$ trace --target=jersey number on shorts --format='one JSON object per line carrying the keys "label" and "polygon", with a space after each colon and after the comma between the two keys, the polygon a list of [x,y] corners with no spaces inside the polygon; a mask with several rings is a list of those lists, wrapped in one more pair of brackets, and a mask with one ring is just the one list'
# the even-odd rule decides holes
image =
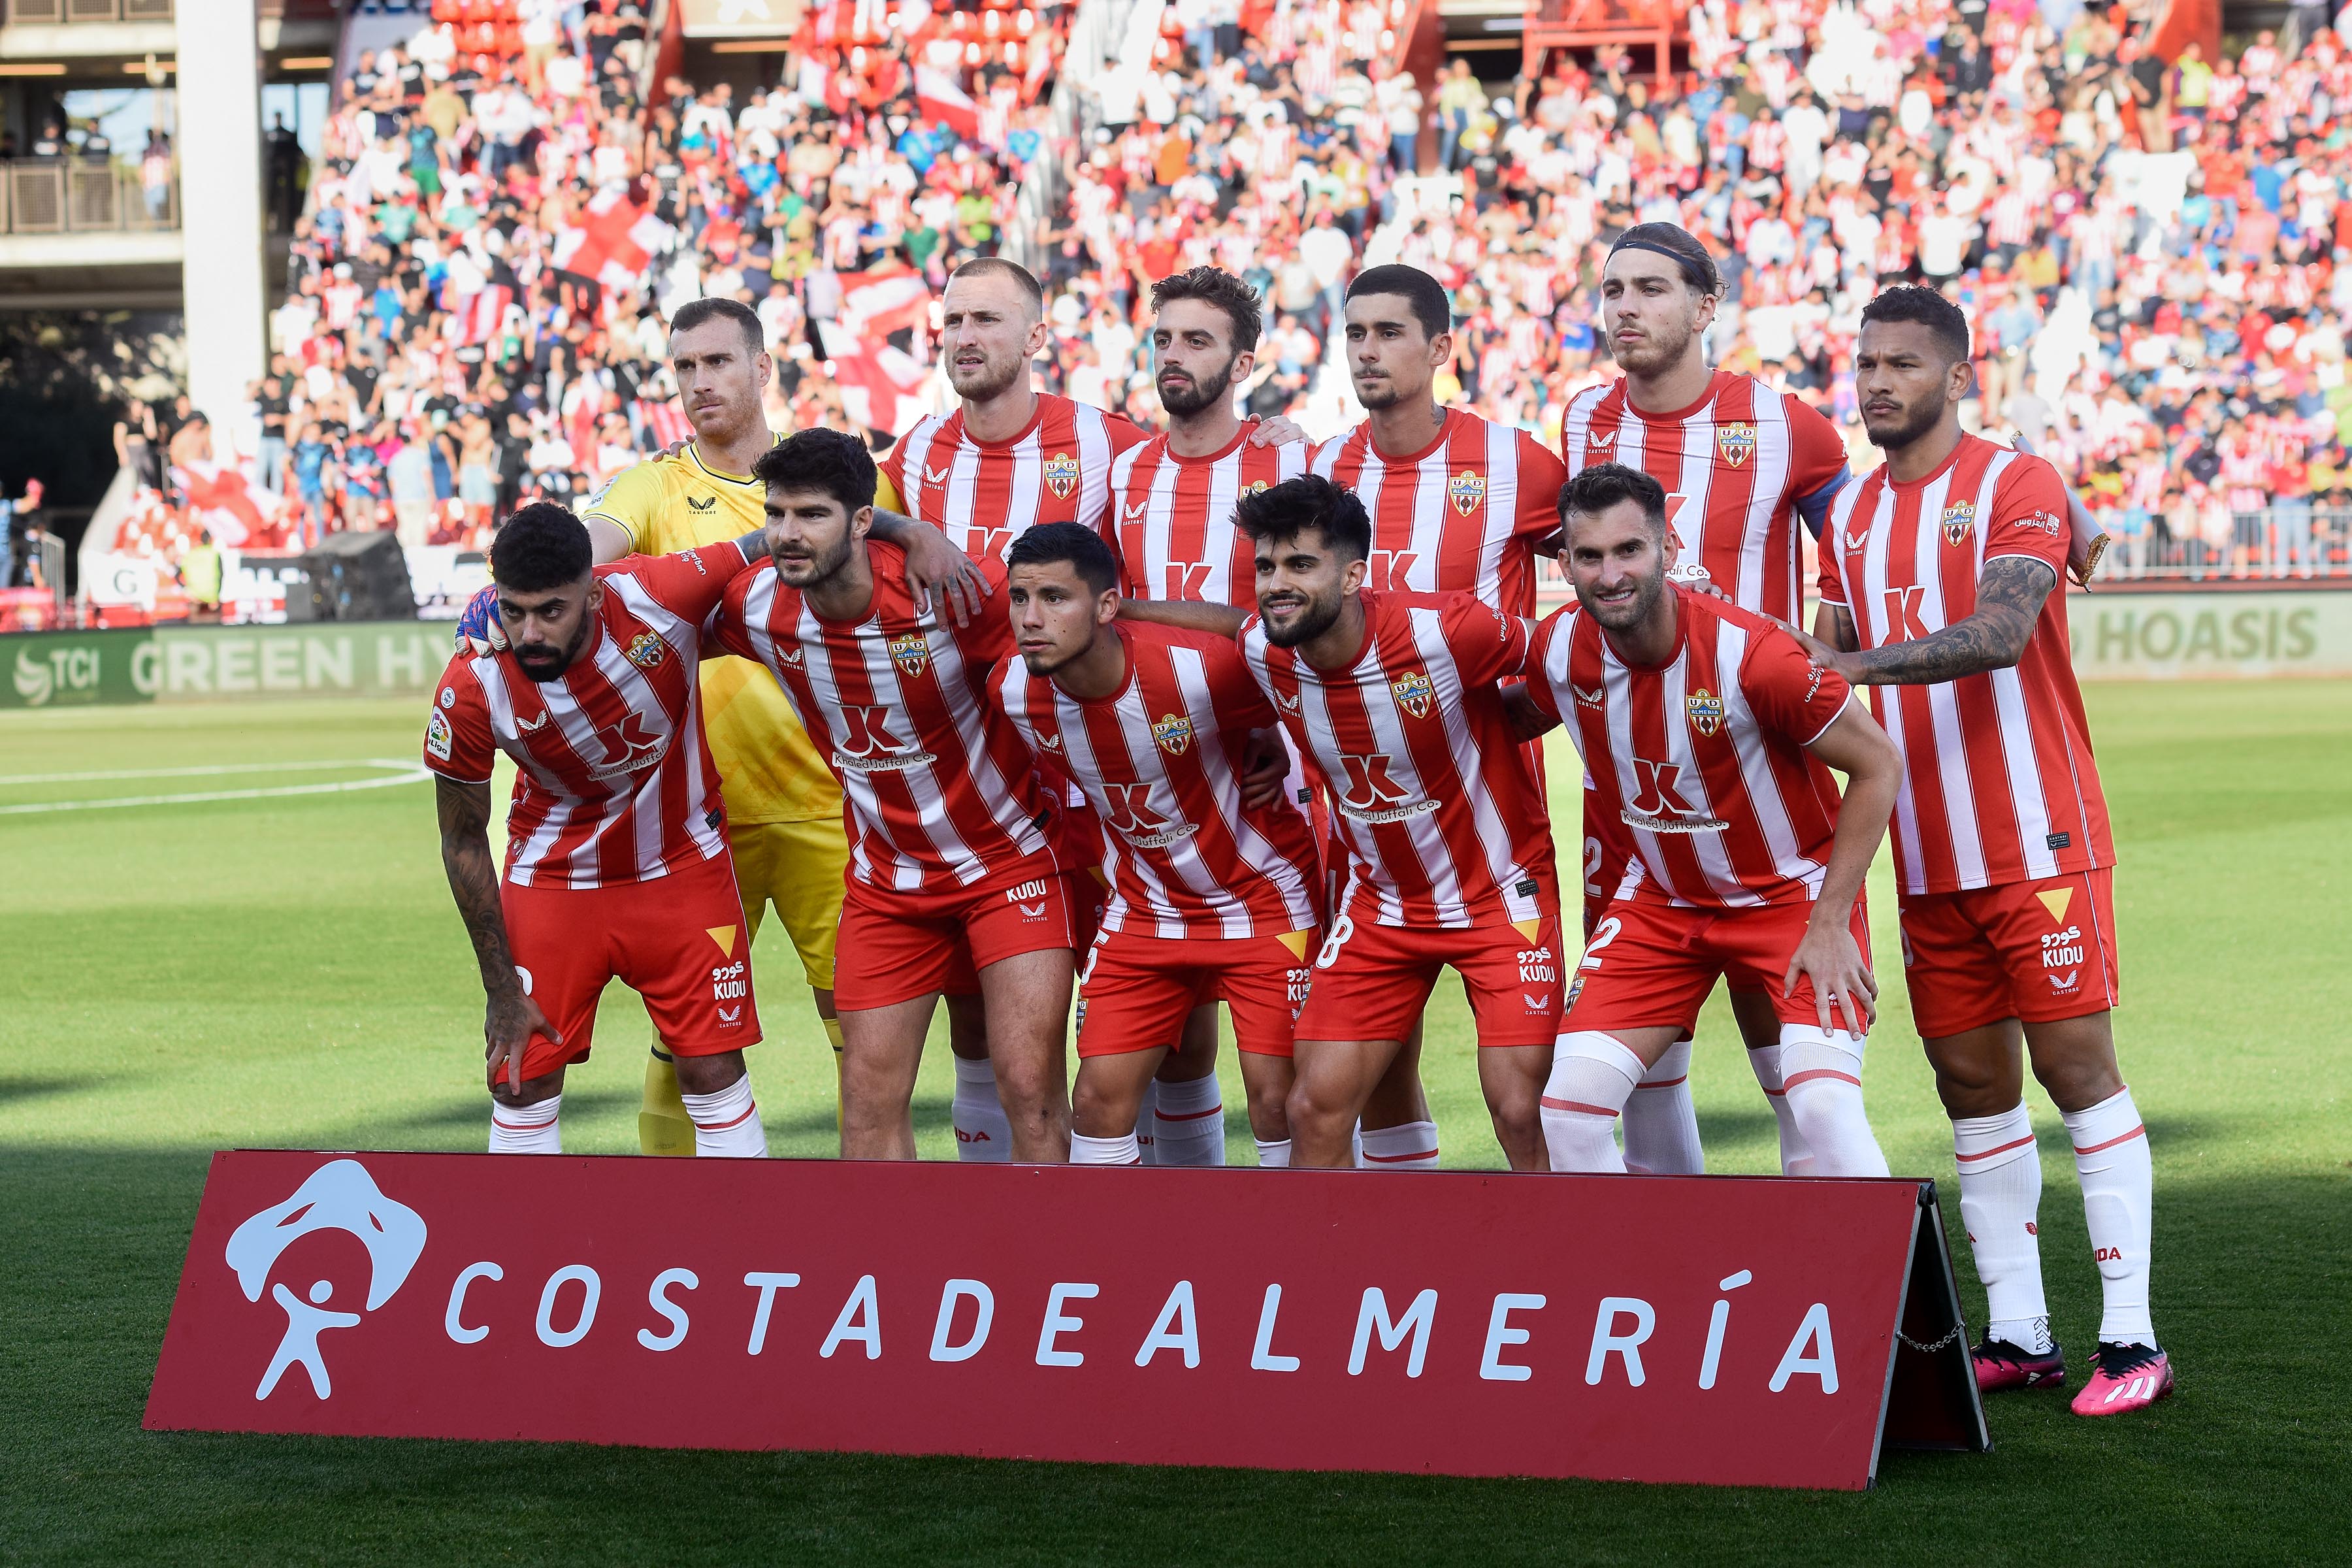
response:
{"label": "jersey number on shorts", "polygon": [[1317,969],[1328,969],[1336,963],[1342,947],[1354,930],[1351,915],[1342,913],[1334,923],[1331,932],[1318,952],[1316,963]]}
{"label": "jersey number on shorts", "polygon": [[1601,950],[1608,946],[1622,931],[1622,922],[1618,917],[1606,917],[1597,924],[1579,966],[1580,970],[1596,970],[1601,966],[1601,960],[1598,955]]}

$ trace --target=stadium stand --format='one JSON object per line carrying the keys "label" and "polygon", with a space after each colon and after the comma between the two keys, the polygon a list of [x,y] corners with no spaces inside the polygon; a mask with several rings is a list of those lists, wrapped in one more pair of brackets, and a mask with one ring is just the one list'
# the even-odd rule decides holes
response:
{"label": "stadium stand", "polygon": [[1143,314],[1149,280],[1201,262],[1226,266],[1265,291],[1269,324],[1248,406],[1329,433],[1353,412],[1332,336],[1344,279],[1369,259],[1423,266],[1455,291],[1458,354],[1440,394],[1555,440],[1566,400],[1612,374],[1597,341],[1593,282],[1612,234],[1635,221],[1675,220],[1709,237],[1728,281],[1712,352],[1830,412],[1865,464],[1850,368],[1858,310],[1884,281],[1924,278],[1950,290],[1976,322],[1983,426],[2027,433],[2072,476],[2118,545],[2106,576],[2305,577],[2352,572],[2352,404],[2343,326],[2352,308],[2352,47],[2303,20],[2208,64],[2193,44],[2168,65],[2150,53],[2139,12],[2001,0],[1712,0],[1687,12],[1686,69],[1657,75],[1622,47],[1529,52],[1533,71],[1500,93],[1455,64],[1427,83],[1397,69],[1405,0],[1197,0],[1134,8],[1085,79],[1053,79],[1079,7],[899,9],[866,0],[808,7],[791,43],[792,82],[747,92],[655,76],[656,42],[631,0],[444,0],[410,40],[359,58],[344,77],[295,237],[289,295],[272,316],[273,364],[241,429],[177,436],[163,483],[144,488],[114,548],[173,569],[202,531],[232,547],[296,549],[336,530],[393,527],[405,545],[482,546],[494,518],[526,498],[576,498],[687,431],[662,364],[667,311],[701,293],[736,294],[757,308],[780,365],[771,422],[862,428],[881,443],[949,395],[928,364],[930,302],[957,258],[1006,249],[1045,279],[1055,342],[1038,366],[1050,390],[1153,418]]}

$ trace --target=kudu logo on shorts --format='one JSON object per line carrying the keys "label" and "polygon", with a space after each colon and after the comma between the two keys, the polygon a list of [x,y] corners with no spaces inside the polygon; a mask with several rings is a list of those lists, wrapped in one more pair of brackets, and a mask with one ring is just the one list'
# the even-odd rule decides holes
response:
{"label": "kudu logo on shorts", "polygon": [[326,1329],[353,1327],[362,1321],[362,1312],[330,1310],[337,1288],[330,1279],[319,1279],[299,1297],[282,1283],[269,1284],[270,1272],[291,1246],[316,1231],[343,1231],[359,1240],[368,1253],[371,1275],[364,1300],[364,1310],[377,1310],[399,1289],[422,1253],[426,1240],[426,1223],[414,1209],[383,1195],[364,1166],[347,1157],[320,1165],[288,1199],[247,1219],[232,1233],[225,1256],[248,1301],[259,1302],[266,1284],[273,1300],[288,1315],[288,1327],[254,1394],[257,1400],[267,1399],[290,1367],[303,1367],[320,1401],[329,1398],[332,1387],[318,1339]]}

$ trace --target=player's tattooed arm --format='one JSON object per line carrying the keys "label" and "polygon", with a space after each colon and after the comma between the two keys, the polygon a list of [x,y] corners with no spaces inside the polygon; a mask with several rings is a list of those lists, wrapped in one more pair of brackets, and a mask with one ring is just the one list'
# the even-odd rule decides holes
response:
{"label": "player's tattooed arm", "polygon": [[980,613],[989,595],[989,583],[979,568],[936,527],[884,508],[875,507],[868,536],[899,547],[905,552],[909,586],[914,590],[918,610],[928,613],[933,592],[944,593],[958,627],[967,626]]}
{"label": "player's tattooed arm", "polygon": [[1220,605],[1193,601],[1142,600],[1122,598],[1119,613],[1122,619],[1149,622],[1226,637],[1236,637],[1248,617],[1244,611]]}
{"label": "player's tattooed arm", "polygon": [[1500,687],[1504,709],[1516,739],[1523,741],[1535,739],[1559,726],[1561,721],[1556,716],[1544,710],[1530,698],[1526,682],[1513,682]]}
{"label": "player's tattooed arm", "polygon": [[1832,652],[1853,652],[1859,648],[1858,637],[1850,609],[1825,602],[1818,605],[1812,635],[1808,637],[1792,626],[1816,663],[1827,668],[1832,661],[1822,657],[1824,648]]}
{"label": "player's tattooed arm", "polygon": [[2029,642],[2047,596],[2056,585],[2057,574],[2046,562],[2013,555],[1986,563],[1978,584],[1976,607],[1969,616],[1927,637],[1858,652],[1832,651],[1827,664],[1854,684],[1937,684],[2016,665]]}
{"label": "player's tattooed arm", "polygon": [[442,858],[451,891],[474,948],[486,996],[485,1036],[488,1077],[495,1087],[503,1068],[510,1088],[520,1089],[523,1054],[531,1034],[542,1034],[560,1044],[561,1038],[532,999],[522,989],[511,957],[499,894],[499,870],[487,837],[492,799],[488,784],[468,784],[436,775],[436,787]]}

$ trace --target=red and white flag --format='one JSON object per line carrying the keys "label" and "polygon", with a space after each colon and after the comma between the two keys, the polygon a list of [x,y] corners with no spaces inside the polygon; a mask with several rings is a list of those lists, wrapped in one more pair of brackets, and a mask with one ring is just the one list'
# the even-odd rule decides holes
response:
{"label": "red and white flag", "polygon": [[857,341],[845,352],[834,346],[840,333],[827,333],[829,362],[845,412],[854,423],[899,437],[921,421],[930,409],[919,393],[929,374],[929,368],[894,347],[870,340]]}
{"label": "red and white flag", "polygon": [[503,326],[507,311],[515,302],[515,290],[503,285],[489,285],[465,302],[459,316],[462,342],[472,346],[486,343],[497,335]]}
{"label": "red and white flag", "polygon": [[612,289],[633,287],[643,275],[653,256],[666,247],[672,235],[671,227],[630,200],[625,190],[616,186],[600,191],[580,214],[581,223],[562,230],[556,240],[551,261],[556,268],[593,279]]}
{"label": "red and white flag", "polygon": [[897,331],[926,324],[931,295],[923,275],[909,266],[893,265],[846,277],[836,321],[841,332],[856,341],[878,342]]}
{"label": "red and white flag", "polygon": [[919,65],[914,71],[916,95],[919,111],[929,119],[947,125],[964,139],[975,137],[979,121],[977,104],[952,77],[933,68]]}

